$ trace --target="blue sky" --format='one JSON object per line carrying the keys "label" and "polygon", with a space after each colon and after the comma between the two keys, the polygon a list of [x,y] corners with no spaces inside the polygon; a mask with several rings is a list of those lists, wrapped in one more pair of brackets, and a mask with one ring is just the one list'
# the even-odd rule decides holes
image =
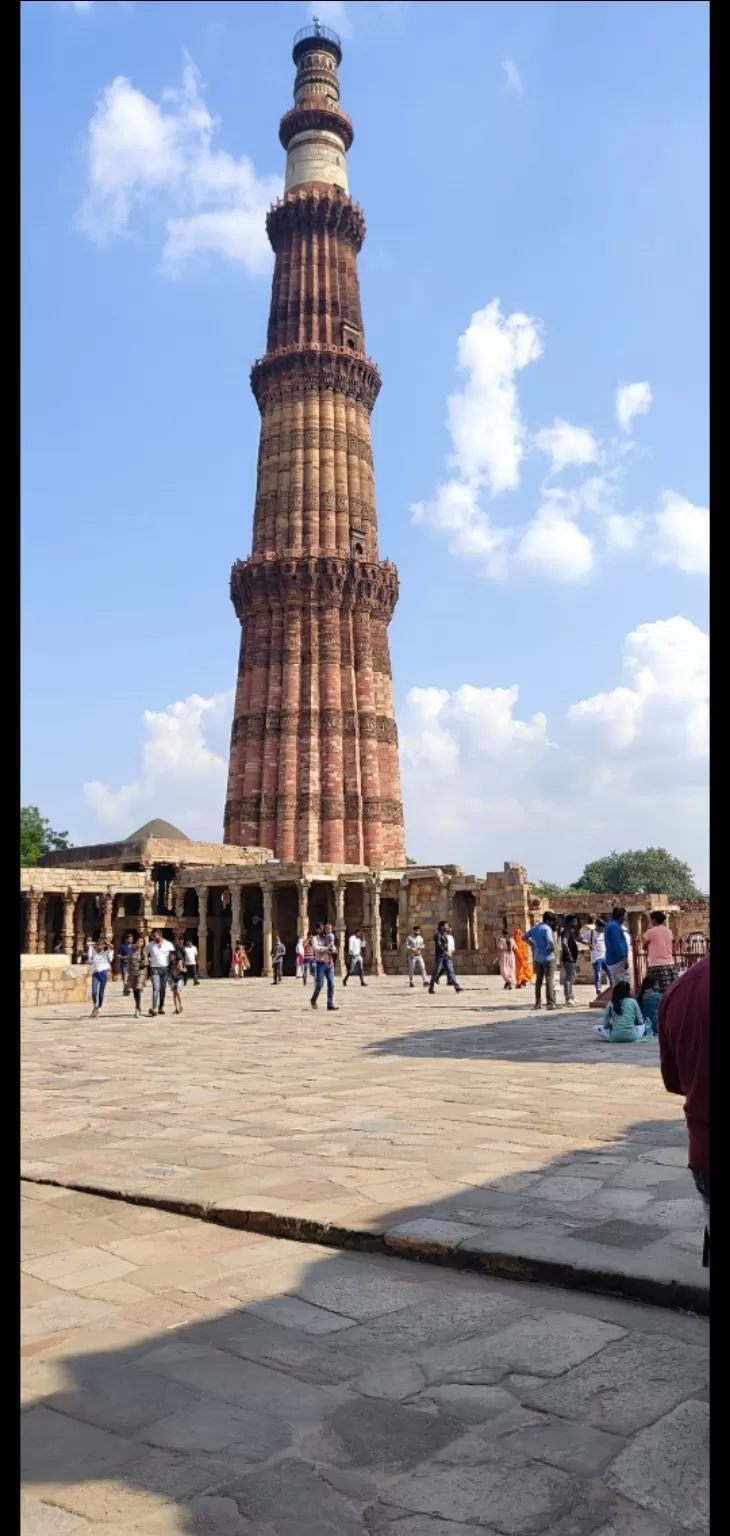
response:
{"label": "blue sky", "polygon": [[[701,3],[355,3],[318,6],[343,37],[342,102],[355,124],[349,183],[369,225],[360,267],[367,345],[385,379],[373,422],[381,552],[399,565],[402,597],[390,630],[410,853],[421,860],[457,861],[475,874],[517,858],[535,878],[575,879],[586,860],[618,847],[665,843],[707,881],[706,793],[708,434],[707,6]],[[302,3],[32,3],[22,5],[22,200],[23,796],[79,841],[106,839],[161,814],[195,835],[220,838],[228,735],[240,632],[227,594],[230,563],[249,551],[259,419],[248,382],[249,365],[264,351],[271,274],[262,217],[284,174],[277,122],[292,100],[291,39],[309,11]]]}

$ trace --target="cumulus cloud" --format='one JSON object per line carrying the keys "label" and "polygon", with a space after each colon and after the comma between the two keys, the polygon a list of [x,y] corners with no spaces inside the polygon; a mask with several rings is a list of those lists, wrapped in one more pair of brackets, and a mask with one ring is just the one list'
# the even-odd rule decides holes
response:
{"label": "cumulus cloud", "polygon": [[76,220],[81,230],[101,245],[127,232],[134,213],[164,222],[161,269],[166,276],[179,276],[194,256],[204,253],[216,254],[244,267],[253,276],[268,270],[271,256],[265,231],[265,213],[270,203],[281,193],[280,179],[259,176],[247,156],[236,158],[214,145],[218,124],[201,95],[200,75],[191,59],[185,54],[181,87],[164,91],[160,102],[153,101],[121,75],[107,86],[90,122],[88,137],[88,191]]}
{"label": "cumulus cloud", "polygon": [[604,525],[607,544],[613,550],[623,552],[631,552],[635,551],[640,541],[645,528],[645,519],[640,511],[628,514],[610,513],[607,517]]}
{"label": "cumulus cloud", "polygon": [[580,466],[600,461],[600,449],[590,429],[574,426],[556,416],[553,427],[540,429],[535,436],[535,444],[538,450],[550,458],[552,472],[557,475],[568,466],[576,465]]}
{"label": "cumulus cloud", "polygon": [[654,516],[654,537],[651,550],[653,560],[660,565],[673,566],[688,574],[705,575],[709,573],[709,534],[710,516],[708,508],[695,506],[685,498],[673,491],[665,491],[661,497],[659,510]]}
{"label": "cumulus cloud", "polygon": [[546,506],[541,509],[537,516],[527,527],[521,537],[516,550],[516,558],[520,565],[535,573],[563,583],[581,582],[589,575],[593,567],[593,542],[576,524],[554,507]]}
{"label": "cumulus cloud", "polygon": [[140,772],[134,781],[115,790],[97,780],[83,785],[84,800],[100,832],[110,837],[127,835],[135,825],[156,815],[171,821],[191,836],[220,841],[227,774],[227,745],[233,701],[233,691],[206,698],[193,694],[161,711],[145,711],[142,718],[144,731]]}
{"label": "cumulus cloud", "polygon": [[543,712],[520,718],[518,686],[477,688],[464,685],[452,691],[421,686],[410,691],[401,718],[401,757],[409,849],[422,862],[457,861],[471,874],[501,868],[506,859],[521,861],[535,879],[574,880],[585,863],[617,846],[665,845],[690,862],[701,885],[707,882],[708,635],[688,620],[679,616],[639,626],[624,639],[616,687],[576,700],[551,730]]}
{"label": "cumulus cloud", "polygon": [[624,385],[619,385],[616,394],[616,417],[623,430],[628,433],[631,429],[631,422],[634,416],[646,414],[649,410],[652,402],[652,393],[650,384],[646,381]]}
{"label": "cumulus cloud", "polygon": [[523,80],[515,64],[512,59],[508,58],[503,61],[502,67],[505,74],[508,87],[516,94],[520,96],[524,95],[524,85]]}

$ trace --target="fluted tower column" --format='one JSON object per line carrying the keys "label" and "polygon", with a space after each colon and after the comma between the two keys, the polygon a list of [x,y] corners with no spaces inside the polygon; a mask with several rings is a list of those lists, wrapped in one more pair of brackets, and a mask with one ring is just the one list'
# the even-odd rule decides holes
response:
{"label": "fluted tower column", "polygon": [[366,232],[362,211],[349,197],[346,156],[354,137],[351,121],[339,106],[340,41],[334,33],[316,23],[296,36],[293,53],[296,70],[294,105],[281,119],[280,140],[287,153],[285,194],[267,215],[267,231],[275,256],[266,355],[252,367],[251,386],[262,416],[251,557],[232,566],[231,595],[242,629],[224,828],[225,842],[272,846],[280,859],[394,865],[405,864],[402,804],[387,629],[398,597],[397,569],[379,558],[370,417],[381,383],[377,367],[366,355],[356,262]]}

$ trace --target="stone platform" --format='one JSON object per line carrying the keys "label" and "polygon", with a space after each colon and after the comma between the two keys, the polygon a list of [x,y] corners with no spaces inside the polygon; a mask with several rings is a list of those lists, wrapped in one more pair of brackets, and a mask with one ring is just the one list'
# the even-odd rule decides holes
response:
{"label": "stone platform", "polygon": [[635,1303],[518,1284],[241,1233],[116,1201],[25,1183],[22,1187],[22,1536],[407,1536],[677,1536],[708,1531],[707,1320]]}
{"label": "stone platform", "polygon": [[[23,1174],[29,1179],[55,1181],[210,1214],[230,1224],[343,1245],[381,1247],[509,1275],[618,1292],[665,1304],[707,1310],[707,1277],[700,1267],[703,1216],[686,1163],[686,1135],[681,1101],[663,1091],[656,1041],[610,1046],[593,1035],[594,1014],[576,1009],[535,1014],[525,993],[504,994],[499,978],[473,979],[460,998],[442,986],[433,998],[399,978],[382,978],[363,988],[338,984],[339,1013],[310,1010],[307,991],[297,982],[217,981],[186,989],[183,1017],[135,1021],[118,984],[111,986],[98,1021],[78,1006],[38,1008],[24,1018]],[[150,1259],[150,1278],[177,1285],[194,1274],[196,1259]]]}

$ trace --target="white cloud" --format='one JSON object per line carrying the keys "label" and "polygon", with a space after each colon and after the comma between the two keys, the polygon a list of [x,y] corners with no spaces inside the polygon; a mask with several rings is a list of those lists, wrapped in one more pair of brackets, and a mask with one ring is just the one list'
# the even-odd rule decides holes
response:
{"label": "white cloud", "polygon": [[508,58],[503,61],[502,67],[505,74],[508,86],[513,92],[520,96],[524,95],[524,84],[521,76],[517,68],[512,59]]}
{"label": "white cloud", "polygon": [[272,259],[265,231],[265,211],[282,190],[279,178],[259,177],[251,161],[245,155],[237,159],[213,145],[218,125],[201,96],[200,77],[193,62],[185,54],[181,88],[164,92],[160,103],[154,102],[120,75],[106,88],[89,125],[88,162],[88,191],[77,220],[80,228],[100,244],[126,233],[135,210],[167,222],[160,269],[168,276],[179,275],[193,256],[201,252],[215,253],[243,266],[252,276],[268,270]]}
{"label": "white cloud", "polygon": [[582,581],[590,574],[593,567],[593,542],[575,523],[558,511],[548,506],[541,509],[537,516],[526,528],[517,546],[516,558],[519,563],[533,572],[558,582],[571,583]]}
{"label": "white cloud", "polygon": [[401,755],[409,852],[423,862],[458,861],[468,873],[500,868],[506,859],[519,860],[535,879],[575,880],[586,862],[616,847],[663,845],[689,861],[701,886],[707,883],[708,636],[695,625],[679,616],[639,626],[627,636],[622,649],[623,680],[610,690],[587,696],[569,707],[556,731],[550,731],[544,713],[520,721],[518,688],[412,688],[401,717]]}
{"label": "white cloud", "polygon": [[92,9],[92,0],[56,0],[65,8],[71,8],[76,12],[80,14],[89,13]]}
{"label": "white cloud", "polygon": [[634,551],[638,545],[645,527],[645,518],[641,512],[637,511],[630,514],[610,513],[606,518],[604,526],[607,543],[614,550],[624,552]]}
{"label": "white cloud", "polygon": [[309,16],[311,20],[318,18],[322,23],[338,32],[343,40],[353,36],[353,25],[345,4],[340,0],[318,0],[318,3],[310,3],[307,8]]}
{"label": "white cloud", "polygon": [[520,414],[516,380],[519,372],[543,354],[539,323],[519,311],[505,318],[501,312],[499,300],[495,299],[482,310],[475,313],[458,343],[458,368],[469,375],[463,389],[453,394],[448,401],[448,424],[454,450],[452,462],[464,479],[486,487],[492,496],[519,485],[521,463],[525,454],[525,429]]}
{"label": "white cloud", "polygon": [[652,393],[650,384],[646,381],[624,385],[620,385],[617,390],[615,407],[617,420],[625,432],[629,433],[631,422],[634,416],[645,414],[649,411],[652,401]]}
{"label": "white cloud", "polygon": [[535,444],[539,451],[551,459],[551,469],[554,474],[558,474],[568,466],[581,465],[598,462],[600,458],[600,449],[590,429],[574,426],[556,416],[553,427],[540,429],[535,436]]}
{"label": "white cloud", "polygon": [[660,510],[655,514],[654,523],[655,533],[651,548],[652,557],[655,563],[675,567],[688,574],[705,575],[709,573],[709,543],[710,521],[709,509],[696,506],[675,492],[666,490],[660,500]]}
{"label": "white cloud", "polygon": [[178,825],[191,836],[220,841],[227,774],[227,744],[233,701],[233,691],[206,698],[193,694],[159,712],[145,711],[143,717],[145,736],[138,779],[115,790],[96,780],[82,787],[86,804],[106,836],[122,836],[130,832],[135,824],[157,815]]}

